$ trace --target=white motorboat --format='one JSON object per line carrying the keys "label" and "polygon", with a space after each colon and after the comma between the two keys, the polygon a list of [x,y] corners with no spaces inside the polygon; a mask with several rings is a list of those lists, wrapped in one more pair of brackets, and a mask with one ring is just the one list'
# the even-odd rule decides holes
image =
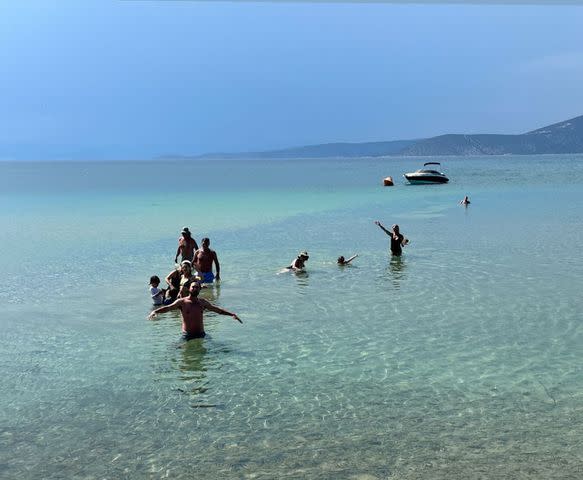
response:
{"label": "white motorboat", "polygon": [[[407,173],[402,176],[412,184],[432,184],[447,183],[449,180],[447,176],[443,173],[439,171],[431,169],[424,168],[411,173]],[[428,162],[424,163],[424,167],[431,165],[440,165],[440,162]]]}

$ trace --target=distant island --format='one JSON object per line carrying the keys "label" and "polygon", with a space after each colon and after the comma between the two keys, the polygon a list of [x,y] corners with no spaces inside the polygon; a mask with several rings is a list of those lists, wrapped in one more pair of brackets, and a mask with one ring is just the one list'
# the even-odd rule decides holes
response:
{"label": "distant island", "polygon": [[357,143],[335,143],[305,146],[269,151],[237,153],[217,153],[194,156],[180,155],[168,155],[160,158],[187,158],[191,159],[230,158],[236,159],[265,158],[307,158],[352,157],[409,156],[463,156],[515,154],[519,155],[583,153],[583,115],[578,117],[525,133],[516,135],[492,134],[447,134],[429,138],[413,140],[403,140]]}

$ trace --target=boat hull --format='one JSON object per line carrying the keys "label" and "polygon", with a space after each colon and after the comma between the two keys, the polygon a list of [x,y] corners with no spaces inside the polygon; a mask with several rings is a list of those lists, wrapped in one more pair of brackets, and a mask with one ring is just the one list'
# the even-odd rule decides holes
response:
{"label": "boat hull", "polygon": [[404,176],[407,181],[411,184],[441,184],[448,183],[449,179],[445,176],[423,175],[423,176],[411,174],[406,174],[402,176]]}

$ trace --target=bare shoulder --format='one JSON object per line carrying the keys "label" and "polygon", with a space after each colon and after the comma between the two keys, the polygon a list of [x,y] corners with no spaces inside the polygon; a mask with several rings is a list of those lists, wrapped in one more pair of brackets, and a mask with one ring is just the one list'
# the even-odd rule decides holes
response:
{"label": "bare shoulder", "polygon": [[183,297],[177,299],[169,306],[174,307],[179,307],[183,305],[185,301],[185,298],[181,298]]}
{"label": "bare shoulder", "polygon": [[204,308],[214,307],[214,305],[210,302],[205,299],[201,298],[196,299],[198,300],[199,305],[200,305]]}

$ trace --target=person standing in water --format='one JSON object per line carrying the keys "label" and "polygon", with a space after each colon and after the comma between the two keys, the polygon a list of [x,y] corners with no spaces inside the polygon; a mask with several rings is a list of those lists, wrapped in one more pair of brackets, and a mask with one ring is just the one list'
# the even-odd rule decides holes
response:
{"label": "person standing in water", "polygon": [[471,203],[468,196],[466,195],[463,200],[462,199],[459,203],[462,205],[466,206],[470,204]]}
{"label": "person standing in water", "polygon": [[184,340],[189,340],[199,338],[204,338],[206,335],[204,328],[203,313],[206,309],[222,315],[227,315],[241,323],[243,323],[237,314],[233,313],[214,305],[206,300],[197,297],[201,289],[201,284],[197,281],[192,281],[189,285],[189,296],[178,299],[170,305],[159,308],[151,312],[148,317],[151,321],[159,314],[178,309],[181,311],[182,319],[182,331]]}
{"label": "person standing in water", "polygon": [[182,274],[182,267],[177,264],[173,270],[166,276],[165,280],[168,286],[166,296],[174,302],[178,296],[180,292],[180,285]]}
{"label": "person standing in water", "polygon": [[387,230],[379,221],[375,221],[375,224],[381,228],[387,235],[391,237],[391,245],[390,247],[392,255],[399,256],[402,254],[402,246],[408,245],[409,240],[404,237],[400,232],[398,224],[393,225],[391,231]]}
{"label": "person standing in water", "polygon": [[181,235],[178,239],[178,246],[174,261],[177,264],[178,256],[181,255],[181,261],[187,260],[191,263],[193,261],[194,253],[199,248],[196,240],[192,238],[191,233],[188,227],[183,227]]}
{"label": "person standing in water", "polygon": [[305,263],[309,258],[308,252],[307,251],[303,251],[298,254],[298,255],[287,268],[288,269],[296,271],[300,271],[304,270],[305,264]]}
{"label": "person standing in water", "polygon": [[154,306],[159,306],[164,304],[166,290],[159,288],[160,280],[158,276],[155,275],[150,277],[150,295]]}
{"label": "person standing in water", "polygon": [[[213,283],[214,280],[219,281],[220,279],[220,266],[216,252],[209,247],[210,243],[209,238],[202,238],[201,248],[196,251],[194,255],[194,260],[193,264],[200,274],[204,283]],[[213,273],[213,262],[216,270],[216,274]]]}
{"label": "person standing in water", "polygon": [[179,297],[184,297],[188,296],[188,290],[187,288],[191,281],[199,280],[199,277],[194,274],[192,270],[192,265],[190,261],[184,260],[181,264],[181,271],[179,287]]}

